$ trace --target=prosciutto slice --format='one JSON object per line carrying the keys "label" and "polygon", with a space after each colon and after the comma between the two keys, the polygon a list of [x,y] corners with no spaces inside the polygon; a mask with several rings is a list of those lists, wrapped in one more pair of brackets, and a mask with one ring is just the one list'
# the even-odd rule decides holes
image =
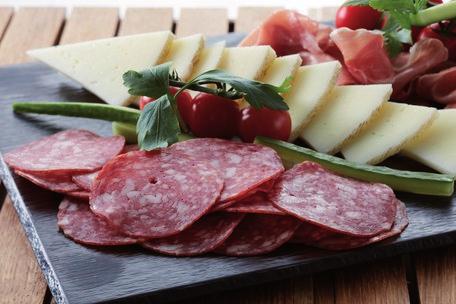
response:
{"label": "prosciutto slice", "polygon": [[[342,54],[346,70],[358,84],[391,83],[394,76],[394,69],[384,48],[384,39],[380,32],[364,30],[365,29],[352,30],[345,28],[333,30],[330,36],[339,49]],[[340,84],[347,84],[347,82],[343,82],[339,81]],[[347,79],[349,78],[345,75]]]}
{"label": "prosciutto slice", "polygon": [[321,46],[328,47],[329,43],[329,35],[330,29],[321,27],[319,23],[308,17],[291,10],[277,10],[257,28],[248,35],[240,44],[240,46],[269,45],[274,49],[278,56],[282,56],[299,53],[303,60],[303,64],[310,64],[334,60],[334,58],[323,51]]}
{"label": "prosciutto slice", "polygon": [[421,97],[427,98],[433,100],[442,104],[448,105],[452,104],[452,108],[456,106],[456,67],[444,70],[438,73],[428,74],[422,76],[418,79],[416,87],[417,94]]}

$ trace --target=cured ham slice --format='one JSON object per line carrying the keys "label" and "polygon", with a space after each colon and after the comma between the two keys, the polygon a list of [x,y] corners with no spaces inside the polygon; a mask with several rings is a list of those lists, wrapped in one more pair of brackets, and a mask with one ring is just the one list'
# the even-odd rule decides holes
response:
{"label": "cured ham slice", "polygon": [[438,73],[429,74],[421,76],[418,80],[416,85],[416,89],[417,93],[420,97],[424,97],[433,100],[442,104],[453,104],[453,108],[456,104],[456,67],[444,70]]}
{"label": "cured ham slice", "polygon": [[329,44],[329,29],[320,27],[320,24],[316,21],[295,11],[287,10],[278,10],[268,18],[256,29],[247,36],[240,44],[240,46],[269,45],[274,49],[278,56],[282,56],[299,53],[303,60],[303,64],[312,64],[322,62],[331,61],[335,59],[323,51],[320,46],[327,47]]}
{"label": "cured ham slice", "polygon": [[448,52],[442,42],[436,39],[427,39],[421,40],[411,47],[408,59],[402,58],[402,64],[397,64],[395,68],[397,73],[393,80],[393,99],[400,100],[404,100],[409,96],[412,89],[411,83],[416,79],[431,69],[439,65],[448,59]]}
{"label": "cured ham slice", "polygon": [[341,52],[343,56],[344,63],[347,70],[356,81],[359,84],[390,83],[394,76],[394,70],[392,65],[384,48],[384,40],[382,34],[378,32],[361,29],[355,30],[351,30],[347,28],[341,28],[333,31],[330,36]]}

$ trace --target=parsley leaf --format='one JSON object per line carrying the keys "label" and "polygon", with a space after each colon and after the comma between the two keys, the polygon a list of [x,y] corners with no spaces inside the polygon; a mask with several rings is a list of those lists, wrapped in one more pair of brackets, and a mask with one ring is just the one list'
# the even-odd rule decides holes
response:
{"label": "parsley leaf", "polygon": [[142,111],[137,123],[138,142],[139,146],[142,150],[153,150],[153,149],[166,147],[171,144],[177,142],[178,138],[177,136],[180,130],[177,118],[171,104],[173,98],[170,94],[165,94],[153,102],[147,104]]}
{"label": "parsley leaf", "polygon": [[158,98],[168,93],[169,83],[169,78],[171,63],[170,62],[161,64],[148,69],[141,72],[131,71],[131,70],[123,74],[124,85],[129,88],[129,94],[135,96],[146,96],[154,98]]}

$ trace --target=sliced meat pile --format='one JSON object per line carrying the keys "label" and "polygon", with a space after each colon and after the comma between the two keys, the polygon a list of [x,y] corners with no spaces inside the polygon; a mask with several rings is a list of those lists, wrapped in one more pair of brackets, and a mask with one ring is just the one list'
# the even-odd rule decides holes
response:
{"label": "sliced meat pile", "polygon": [[152,252],[173,256],[191,256],[214,253],[232,256],[250,256],[270,253],[289,242],[331,250],[344,250],[368,245],[398,235],[406,228],[408,221],[404,204],[397,199],[391,189],[385,185],[362,182],[334,174],[315,163],[305,162],[285,171],[278,155],[272,149],[257,145],[224,140],[199,138],[177,143],[170,147],[147,152],[131,147],[124,148],[124,140],[120,137],[103,138],[87,131],[71,130],[61,132],[12,151],[6,155],[6,160],[17,174],[44,188],[65,194],[58,211],[58,224],[64,235],[78,243],[93,246],[116,246],[138,244]]}

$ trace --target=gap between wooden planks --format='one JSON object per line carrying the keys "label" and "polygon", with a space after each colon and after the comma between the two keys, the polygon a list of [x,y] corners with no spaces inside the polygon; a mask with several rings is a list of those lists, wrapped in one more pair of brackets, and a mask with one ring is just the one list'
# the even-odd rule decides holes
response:
{"label": "gap between wooden planks", "polygon": [[[119,27],[119,34],[124,35],[157,30],[172,29],[172,9],[128,9],[125,20],[118,25],[119,21],[116,8],[76,8],[64,25],[63,9],[19,9],[10,22],[12,10],[8,9],[0,9],[0,34],[10,21],[0,46],[0,64],[23,62],[27,60],[24,51],[30,48],[49,46],[57,42],[66,43],[113,36]],[[400,259],[392,259],[385,262],[354,266],[347,269],[273,283],[207,297],[206,300],[224,298],[224,303],[407,303],[408,299],[405,272]],[[0,236],[0,245],[3,251],[0,255],[0,265],[8,265],[7,270],[0,273],[2,287],[9,292],[2,292],[2,303],[42,303],[45,292],[45,284],[10,202],[7,199],[0,214],[0,226],[4,232]],[[197,19],[198,11],[193,9],[184,9],[182,13],[182,23],[177,22],[176,31],[182,35],[201,32],[208,34],[223,33],[228,31],[228,21],[225,11],[206,9],[200,12],[204,16],[210,16],[212,11],[217,18],[207,18],[204,23]],[[238,20],[234,23],[236,31],[248,32],[275,8],[240,8]]]}

